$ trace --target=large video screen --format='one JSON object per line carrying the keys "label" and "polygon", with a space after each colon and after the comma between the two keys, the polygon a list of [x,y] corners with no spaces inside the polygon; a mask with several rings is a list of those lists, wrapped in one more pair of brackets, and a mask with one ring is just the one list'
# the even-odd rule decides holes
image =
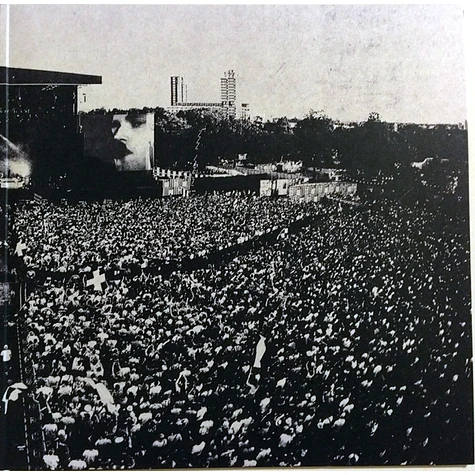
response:
{"label": "large video screen", "polygon": [[109,113],[103,114],[98,113],[82,115],[81,124],[85,142],[85,156],[94,158],[106,163],[114,165],[117,171],[137,171],[152,170],[154,163],[154,113],[131,112],[116,114]]}

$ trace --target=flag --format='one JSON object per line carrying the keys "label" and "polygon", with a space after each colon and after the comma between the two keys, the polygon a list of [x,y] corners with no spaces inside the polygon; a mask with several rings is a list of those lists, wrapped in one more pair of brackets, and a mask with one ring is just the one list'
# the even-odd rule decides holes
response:
{"label": "flag", "polygon": [[254,367],[251,367],[246,381],[246,385],[247,385],[251,388],[250,392],[252,395],[256,393],[258,389],[260,378],[259,370]]}
{"label": "flag", "polygon": [[246,384],[251,388],[250,392],[252,395],[256,393],[258,389],[260,378],[261,361],[266,351],[266,343],[265,345],[266,338],[261,335],[259,341],[256,346],[255,355],[254,365],[250,368]]}
{"label": "flag", "polygon": [[96,390],[99,396],[101,401],[107,408],[110,413],[118,415],[118,411],[113,397],[107,387],[102,383],[95,383],[91,378],[83,378],[85,382],[87,382],[92,388]]}
{"label": "flag", "polygon": [[8,402],[10,401],[14,401],[18,400],[19,396],[22,392],[22,391],[27,389],[27,387],[24,383],[20,382],[11,385],[7,387],[2,398],[3,403],[4,401],[5,407],[5,412],[3,413],[7,414],[8,408]]}
{"label": "flag", "polygon": [[261,368],[261,361],[263,356],[266,351],[266,343],[265,345],[266,338],[261,335],[259,341],[256,346],[255,359],[253,366],[255,368]]}
{"label": "flag", "polygon": [[117,408],[116,408],[114,399],[112,395],[106,386],[102,383],[97,383],[95,387],[96,390],[99,395],[100,398],[102,403],[105,404],[108,410],[111,414],[118,414]]}
{"label": "flag", "polygon": [[[181,371],[178,377],[175,382],[175,388],[177,392],[181,392],[181,388],[183,388],[186,392],[186,390],[188,386],[188,381],[187,376],[191,376],[191,371],[190,371],[186,369],[182,371]],[[181,386],[180,383],[184,384]]]}
{"label": "flag", "polygon": [[23,257],[24,253],[22,252],[25,251],[27,247],[26,244],[21,241],[20,240],[17,244],[15,251],[15,255],[16,253],[18,257]]}
{"label": "flag", "polygon": [[93,286],[95,291],[103,291],[103,284],[107,285],[106,282],[105,274],[103,273],[98,269],[97,269],[93,272],[93,276],[92,278],[87,280],[86,282],[86,286],[88,287]]}

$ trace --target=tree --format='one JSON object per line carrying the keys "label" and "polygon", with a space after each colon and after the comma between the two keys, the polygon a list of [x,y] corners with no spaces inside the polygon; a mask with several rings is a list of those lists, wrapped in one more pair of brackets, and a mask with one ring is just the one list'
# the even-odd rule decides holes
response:
{"label": "tree", "polygon": [[316,112],[312,110],[302,120],[297,122],[295,129],[296,146],[298,151],[305,166],[322,167],[328,167],[333,165],[332,157],[333,139],[333,133],[334,125],[332,120],[321,111]]}

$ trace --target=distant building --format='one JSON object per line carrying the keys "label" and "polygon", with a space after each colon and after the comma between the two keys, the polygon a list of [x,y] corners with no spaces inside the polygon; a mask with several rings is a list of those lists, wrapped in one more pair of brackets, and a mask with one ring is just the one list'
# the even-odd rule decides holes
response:
{"label": "distant building", "polygon": [[224,73],[224,77],[221,78],[221,100],[223,107],[227,109],[229,116],[236,116],[236,80],[234,70],[230,70]]}
{"label": "distant building", "polygon": [[171,106],[174,106],[180,103],[186,102],[185,93],[185,87],[183,77],[179,76],[173,76],[170,78],[171,94]]}
{"label": "distant building", "polygon": [[221,103],[206,103],[178,103],[167,108],[168,112],[176,113],[180,111],[195,110],[202,109],[211,110],[220,113],[224,113],[225,111]]}
{"label": "distant building", "polygon": [[247,103],[242,103],[241,106],[240,112],[240,116],[241,120],[250,120],[250,113],[249,104]]}
{"label": "distant building", "polygon": [[[221,79],[221,102],[188,102],[187,95],[187,87],[182,76],[170,76],[170,92],[171,104],[167,111],[174,113],[181,111],[200,109],[205,109],[214,111],[228,117],[237,117],[236,94],[236,78],[233,70],[228,70]],[[250,118],[249,109],[249,104],[243,102],[239,111],[239,118],[246,120]]]}

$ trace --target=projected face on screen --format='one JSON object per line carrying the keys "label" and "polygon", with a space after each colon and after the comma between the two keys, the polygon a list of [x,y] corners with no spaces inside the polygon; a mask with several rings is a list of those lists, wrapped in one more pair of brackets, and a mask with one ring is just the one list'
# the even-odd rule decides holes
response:
{"label": "projected face on screen", "polygon": [[152,170],[153,154],[154,132],[154,114],[136,113],[131,112],[127,114],[116,114],[112,116],[111,131],[114,139],[120,143],[120,152],[118,156],[114,158],[115,166],[118,171],[133,171]]}

